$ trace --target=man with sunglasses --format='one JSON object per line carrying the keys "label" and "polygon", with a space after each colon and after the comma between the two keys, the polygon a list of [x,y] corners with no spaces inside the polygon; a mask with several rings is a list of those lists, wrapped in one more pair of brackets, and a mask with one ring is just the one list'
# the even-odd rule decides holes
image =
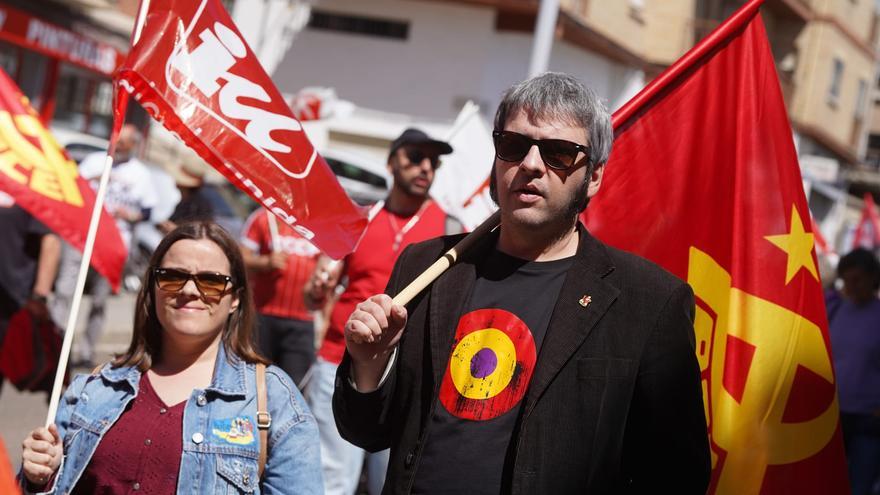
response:
{"label": "man with sunglasses", "polygon": [[[461,227],[449,218],[428,195],[441,155],[451,153],[452,149],[448,143],[432,139],[424,131],[409,128],[392,142],[387,163],[393,182],[386,200],[374,205],[370,211],[370,223],[356,250],[339,264],[322,257],[305,290],[307,303],[312,309],[320,309],[331,300],[341,282],[344,288],[329,317],[329,324],[315,363],[304,382],[304,394],[318,422],[322,446],[322,464],[326,493],[350,495],[356,489],[364,459],[365,452],[339,436],[333,414],[331,402],[336,372],[345,350],[343,326],[356,305],[366,297],[382,290],[386,285],[397,256],[409,244],[440,236],[454,228],[457,233]],[[367,458],[368,488],[371,494],[379,495],[387,465],[387,451]]]}
{"label": "man with sunglasses", "polygon": [[[338,372],[333,406],[342,437],[369,450],[392,449],[384,493],[655,493],[704,494],[709,483],[710,457],[693,327],[694,301],[691,287],[650,262],[602,244],[587,232],[577,217],[600,188],[613,137],[609,113],[593,92],[572,76],[548,72],[509,88],[496,113],[494,138],[496,155],[490,180],[491,193],[501,210],[501,225],[405,307],[392,304],[389,295],[377,294],[358,304],[345,325],[347,352]],[[385,292],[395,295],[461,238],[452,236],[416,244],[401,254]]]}

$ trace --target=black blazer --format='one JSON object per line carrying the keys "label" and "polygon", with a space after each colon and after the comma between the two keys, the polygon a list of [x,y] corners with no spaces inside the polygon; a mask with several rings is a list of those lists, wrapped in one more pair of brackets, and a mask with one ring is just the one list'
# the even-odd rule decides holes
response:
{"label": "black blazer", "polygon": [[[705,494],[710,478],[710,456],[693,327],[694,302],[691,287],[649,261],[604,245],[579,225],[580,240],[576,257],[560,291],[505,462],[504,492],[519,494],[587,493],[592,494],[648,493]],[[372,452],[391,447],[390,462],[383,494],[409,494],[416,470],[432,468],[420,465],[420,456],[449,356],[455,329],[475,279],[475,267],[498,240],[495,233],[406,306],[410,315],[391,372],[377,392],[362,394],[350,387],[350,358],[347,353],[338,371],[333,406],[339,432],[349,441]],[[395,265],[386,293],[396,294],[462,237],[446,236],[408,247]],[[585,294],[592,298],[586,308],[579,302]]]}

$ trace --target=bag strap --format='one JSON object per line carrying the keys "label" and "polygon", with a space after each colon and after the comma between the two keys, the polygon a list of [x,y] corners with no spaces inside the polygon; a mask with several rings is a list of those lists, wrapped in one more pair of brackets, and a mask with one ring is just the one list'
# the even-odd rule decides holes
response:
{"label": "bag strap", "polygon": [[271,417],[268,411],[267,402],[266,375],[265,377],[266,365],[261,363],[256,363],[256,370],[257,408],[257,415],[256,419],[260,440],[260,449],[258,461],[258,475],[261,480],[263,474],[267,457],[268,445],[268,432],[271,425]]}

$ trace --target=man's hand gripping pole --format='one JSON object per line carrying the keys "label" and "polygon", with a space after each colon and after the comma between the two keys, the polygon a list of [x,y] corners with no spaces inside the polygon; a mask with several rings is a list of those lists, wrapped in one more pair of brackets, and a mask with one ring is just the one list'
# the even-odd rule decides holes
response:
{"label": "man's hand gripping pole", "polygon": [[500,211],[497,211],[449,250],[393,298],[393,304],[404,306],[449,268],[458,261],[459,257],[500,224]]}

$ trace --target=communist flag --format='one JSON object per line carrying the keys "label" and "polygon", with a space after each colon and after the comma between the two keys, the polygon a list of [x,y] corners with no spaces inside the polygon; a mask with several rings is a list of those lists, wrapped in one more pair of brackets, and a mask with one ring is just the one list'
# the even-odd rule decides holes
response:
{"label": "communist flag", "polygon": [[787,115],[765,30],[758,12],[761,1],[750,1],[714,32],[648,86],[614,116],[615,142],[601,190],[587,211],[587,227],[605,242],[652,259],[691,284],[696,295],[695,331],[712,452],[713,473],[710,494],[840,494],[848,491],[823,297],[814,252],[814,237]]}
{"label": "communist flag", "polygon": [[[16,203],[81,252],[84,248],[95,198],[95,194],[87,182],[79,176],[76,163],[69,159],[42,123],[27,99],[11,79],[0,68],[0,189],[13,197]],[[92,258],[91,265],[109,281],[114,290],[118,290],[127,251],[113,218],[104,210],[100,223]]]}
{"label": "communist flag", "polygon": [[324,159],[318,155],[291,110],[242,37],[219,0],[152,0],[142,15],[146,22],[138,25],[131,50],[116,75],[119,85],[136,99],[147,111],[235,185],[331,257],[339,259],[353,250],[367,225],[366,210],[358,207],[349,199]]}

